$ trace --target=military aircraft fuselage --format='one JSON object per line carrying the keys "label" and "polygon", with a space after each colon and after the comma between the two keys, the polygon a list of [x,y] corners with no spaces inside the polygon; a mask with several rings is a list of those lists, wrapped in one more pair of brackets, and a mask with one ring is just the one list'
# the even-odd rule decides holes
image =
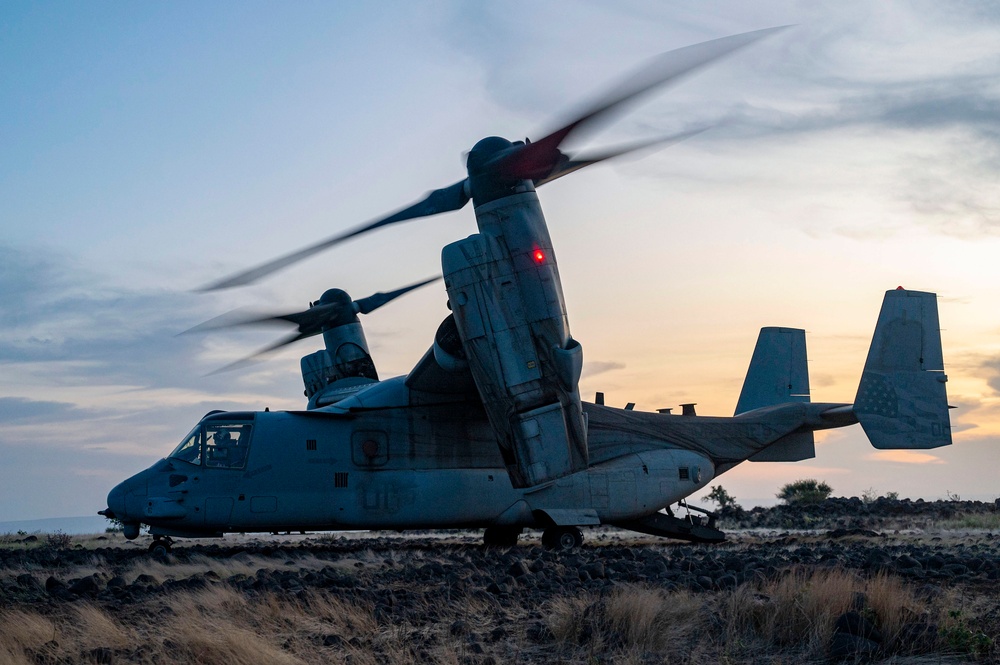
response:
{"label": "military aircraft fuselage", "polygon": [[[635,518],[674,503],[704,486],[714,475],[714,465],[706,455],[669,446],[669,440],[606,430],[591,431],[590,468],[531,489],[513,488],[482,406],[460,402],[361,412],[350,416],[313,412],[224,412],[207,415],[185,440],[196,441],[115,487],[109,495],[109,509],[125,523],[146,523],[154,534],[181,536],[220,535],[225,532],[253,532],[299,530],[398,529],[610,523]],[[219,431],[239,430],[242,449],[237,454],[214,443]],[[372,386],[383,394],[407,391],[401,377]],[[678,417],[643,414],[665,422]]]}

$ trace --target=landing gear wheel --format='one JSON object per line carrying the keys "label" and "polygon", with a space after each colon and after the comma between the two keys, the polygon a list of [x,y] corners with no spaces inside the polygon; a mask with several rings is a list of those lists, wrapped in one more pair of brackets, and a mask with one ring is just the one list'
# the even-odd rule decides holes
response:
{"label": "landing gear wheel", "polygon": [[558,551],[568,551],[581,546],[583,542],[583,535],[579,528],[575,527],[549,527],[543,532],[542,543],[545,548]]}
{"label": "landing gear wheel", "polygon": [[511,547],[516,546],[519,535],[522,533],[523,529],[519,527],[499,527],[495,526],[486,528],[484,534],[484,545],[487,547]]}
{"label": "landing gear wheel", "polygon": [[157,557],[164,557],[169,554],[172,541],[168,538],[162,537],[154,537],[153,541],[148,548],[149,553]]}

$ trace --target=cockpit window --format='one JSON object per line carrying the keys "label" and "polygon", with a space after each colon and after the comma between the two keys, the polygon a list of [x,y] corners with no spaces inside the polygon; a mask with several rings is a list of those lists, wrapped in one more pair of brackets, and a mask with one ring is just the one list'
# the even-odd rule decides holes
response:
{"label": "cockpit window", "polygon": [[252,425],[245,422],[235,423],[219,421],[210,421],[205,424],[205,463],[207,467],[236,469],[244,467],[249,447]]}
{"label": "cockpit window", "polygon": [[200,464],[201,458],[201,428],[199,424],[182,441],[168,457],[195,464]]}
{"label": "cockpit window", "polygon": [[239,422],[209,421],[202,422],[192,430],[168,457],[198,465],[204,461],[206,467],[237,469],[244,467],[249,447],[252,424],[245,421]]}

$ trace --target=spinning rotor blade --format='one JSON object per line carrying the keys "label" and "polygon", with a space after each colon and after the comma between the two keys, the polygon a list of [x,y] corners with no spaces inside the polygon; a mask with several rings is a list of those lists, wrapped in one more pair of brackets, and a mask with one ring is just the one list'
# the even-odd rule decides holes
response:
{"label": "spinning rotor blade", "polygon": [[655,139],[642,141],[606,150],[586,157],[572,158],[564,155],[564,160],[554,167],[548,176],[534,180],[534,185],[538,187],[561,177],[590,165],[621,156],[640,150],[657,147],[667,147],[708,130],[711,127],[703,127],[697,129]]}
{"label": "spinning rotor blade", "polygon": [[388,292],[379,292],[368,297],[352,301],[344,291],[333,290],[337,295],[334,302],[322,302],[330,292],[308,309],[300,312],[272,315],[257,314],[253,315],[237,311],[230,312],[193,327],[179,334],[208,331],[247,325],[279,323],[290,323],[297,326],[297,331],[290,334],[244,358],[212,372],[214,374],[239,368],[259,357],[287,345],[323,332],[324,328],[358,321],[354,314],[367,314],[411,291],[441,279],[437,276]]}
{"label": "spinning rotor blade", "polygon": [[226,313],[186,330],[179,334],[199,333],[240,326],[275,323],[291,323],[298,326],[300,332],[304,332],[314,327],[321,326],[324,321],[335,318],[344,308],[339,303],[318,305],[304,311],[286,314],[269,315],[261,314],[249,314],[240,310],[236,310]]}
{"label": "spinning rotor blade", "polygon": [[[654,58],[588,108],[575,119],[540,140],[503,151],[480,164],[479,175],[501,180],[530,180],[543,184],[591,164],[647,146],[687,138],[682,135],[617,150],[584,159],[572,159],[559,150],[559,146],[575,132],[604,118],[645,94],[731,53],[788,27],[784,26],[733,35],[670,51]],[[393,214],[334,236],[310,246],[202,287],[199,291],[210,291],[249,284],[346,240],[381,227],[412,219],[460,209],[471,199],[472,186],[467,178],[448,187],[432,191],[422,200]]]}
{"label": "spinning rotor blade", "polygon": [[461,209],[470,199],[467,180],[464,179],[448,187],[432,191],[421,201],[391,215],[329,238],[320,242],[266,263],[204,286],[198,291],[210,291],[249,284],[346,240],[384,226],[417,218]]}
{"label": "spinning rotor blade", "polygon": [[268,346],[261,349],[250,355],[210,372],[207,376],[210,376],[237,369],[253,362],[263,355],[299,340],[309,336],[301,333],[293,333]]}
{"label": "spinning rotor blade", "polygon": [[437,276],[387,293],[379,292],[371,296],[354,301],[354,305],[357,312],[361,314],[367,314],[410,291],[441,279],[441,277]]}
{"label": "spinning rotor blade", "polygon": [[498,173],[507,177],[547,181],[554,170],[567,158],[557,149],[573,132],[599,119],[640,96],[750,44],[790,26],[781,26],[724,37],[670,51],[657,56],[607,94],[594,106],[572,121],[541,139],[525,145],[515,152],[502,155],[494,165]]}

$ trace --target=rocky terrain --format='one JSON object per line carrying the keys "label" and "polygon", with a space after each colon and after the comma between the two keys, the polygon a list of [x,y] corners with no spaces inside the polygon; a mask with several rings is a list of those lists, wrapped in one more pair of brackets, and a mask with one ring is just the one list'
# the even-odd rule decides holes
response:
{"label": "rocky terrain", "polygon": [[485,549],[475,532],[244,537],[177,545],[161,560],[144,552],[148,537],[129,544],[116,533],[88,539],[41,535],[7,536],[0,543],[0,663],[100,662],[180,663],[345,662],[357,663],[838,662],[999,662],[1000,653],[1000,506],[991,503],[830,500],[814,506],[728,511],[720,526],[731,533],[721,545],[691,545],[605,528],[589,530],[584,548],[560,554],[540,548],[539,533],[526,534],[517,548]]}

